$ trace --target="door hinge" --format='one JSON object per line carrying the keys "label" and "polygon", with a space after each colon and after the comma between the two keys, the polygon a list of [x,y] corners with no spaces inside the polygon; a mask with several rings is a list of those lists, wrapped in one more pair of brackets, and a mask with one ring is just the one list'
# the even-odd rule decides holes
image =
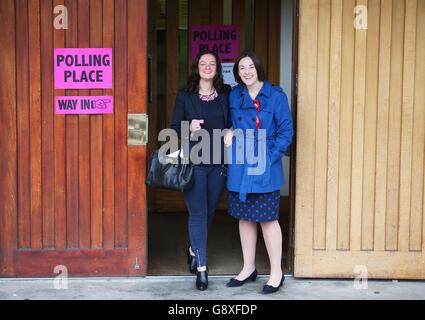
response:
{"label": "door hinge", "polygon": [[299,1],[296,1],[296,16],[299,17],[300,15],[300,10],[299,7],[300,9]]}
{"label": "door hinge", "polygon": [[296,73],[295,72],[293,81],[294,83],[294,88],[293,90],[295,97],[298,97],[298,73]]}
{"label": "door hinge", "polygon": [[295,76],[295,94],[298,98],[298,73],[296,73]]}
{"label": "door hinge", "polygon": [[295,245],[294,247],[295,239],[295,226],[292,226],[292,230],[291,241],[291,248],[293,248],[294,250]]}
{"label": "door hinge", "polygon": [[139,262],[138,261],[138,257],[136,257],[134,266],[134,270],[139,270],[140,268]]}

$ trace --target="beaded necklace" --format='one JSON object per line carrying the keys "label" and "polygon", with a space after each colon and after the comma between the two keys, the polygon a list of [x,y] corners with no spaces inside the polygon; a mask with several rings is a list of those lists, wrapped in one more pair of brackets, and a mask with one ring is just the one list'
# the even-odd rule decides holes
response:
{"label": "beaded necklace", "polygon": [[199,92],[199,96],[200,100],[208,102],[209,101],[211,101],[218,97],[218,94],[216,90],[215,90],[210,94],[204,95],[200,93]]}

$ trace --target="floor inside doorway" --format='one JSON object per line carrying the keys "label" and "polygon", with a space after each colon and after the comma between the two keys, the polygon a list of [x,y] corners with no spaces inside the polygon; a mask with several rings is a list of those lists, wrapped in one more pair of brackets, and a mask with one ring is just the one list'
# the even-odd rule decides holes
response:
{"label": "floor inside doorway", "polygon": [[[148,221],[148,275],[189,275],[186,254],[189,242],[187,228],[187,213],[150,213]],[[209,235],[208,244],[208,266],[210,275],[232,275],[238,273],[242,265],[242,254],[239,236],[238,225],[238,221],[229,216],[226,212],[217,212]],[[269,274],[269,263],[260,227],[258,226],[257,250],[256,255],[257,269],[260,274]],[[282,266],[287,265],[286,261],[287,257],[284,252]]]}

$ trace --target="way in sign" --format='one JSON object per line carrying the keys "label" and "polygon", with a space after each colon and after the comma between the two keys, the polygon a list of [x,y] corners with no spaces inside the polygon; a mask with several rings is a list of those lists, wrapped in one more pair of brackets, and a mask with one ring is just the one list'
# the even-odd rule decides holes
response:
{"label": "way in sign", "polygon": [[57,96],[55,102],[56,114],[109,114],[113,113],[113,96]]}
{"label": "way in sign", "polygon": [[[77,110],[78,99],[68,99],[64,100],[58,100],[59,111],[60,110]],[[95,109],[96,107],[96,101],[87,99],[81,99],[79,105],[80,110],[84,110]]]}

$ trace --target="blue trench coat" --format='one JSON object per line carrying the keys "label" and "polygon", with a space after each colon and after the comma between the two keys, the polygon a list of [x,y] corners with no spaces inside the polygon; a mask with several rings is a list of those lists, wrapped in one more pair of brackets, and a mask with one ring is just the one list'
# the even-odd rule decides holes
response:
{"label": "blue trench coat", "polygon": [[292,114],[289,108],[287,96],[280,87],[273,86],[268,81],[264,81],[263,86],[257,96],[260,103],[260,108],[258,115],[260,122],[260,131],[256,129],[255,122],[257,111],[245,85],[239,85],[233,88],[229,96],[230,110],[232,125],[235,130],[232,146],[228,150],[228,172],[227,187],[229,191],[238,192],[241,201],[245,201],[247,193],[265,193],[279,190],[285,182],[284,178],[281,157],[292,142],[293,132]]}

